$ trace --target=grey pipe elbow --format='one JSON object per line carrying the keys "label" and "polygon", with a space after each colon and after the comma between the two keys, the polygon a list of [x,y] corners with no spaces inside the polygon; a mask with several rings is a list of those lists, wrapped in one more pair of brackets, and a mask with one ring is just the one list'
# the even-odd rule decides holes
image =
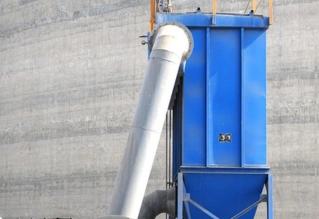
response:
{"label": "grey pipe elbow", "polygon": [[176,218],[176,190],[174,186],[172,189],[168,190],[157,190],[145,196],[143,200],[138,219],[155,219],[159,214],[164,213],[168,214],[171,218]]}

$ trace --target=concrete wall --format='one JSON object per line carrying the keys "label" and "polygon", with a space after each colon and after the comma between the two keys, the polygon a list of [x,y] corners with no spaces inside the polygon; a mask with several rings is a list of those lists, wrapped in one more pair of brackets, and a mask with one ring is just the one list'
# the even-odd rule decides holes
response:
{"label": "concrete wall", "polygon": [[277,2],[275,6],[275,24],[270,30],[268,36],[268,129],[269,160],[275,177],[275,189],[274,194],[276,218],[319,218],[319,212],[319,99],[319,33],[318,14],[319,1],[311,0],[300,1],[286,0]]}
{"label": "concrete wall", "polygon": [[[146,47],[141,45],[139,35],[145,34],[148,28],[148,4],[144,1],[120,1],[116,0],[94,1],[28,1],[24,0],[18,1],[7,0],[0,3],[0,107],[0,216],[4,218],[33,218],[56,217],[91,218],[106,214],[114,180],[126,141],[144,72],[147,58]],[[152,176],[151,184],[157,187],[162,183],[162,167],[156,167]]]}
{"label": "concrete wall", "polygon": [[[0,5],[0,217],[8,219],[19,218],[70,217],[80,219],[97,217],[106,214],[116,172],[122,155],[146,66],[146,47],[141,45],[138,37],[148,31],[148,0],[129,1],[119,0],[44,0],[1,0]],[[275,2],[275,23],[268,31],[268,133],[269,161],[274,175],[275,195],[275,218],[317,218],[319,214],[319,160],[319,120],[318,116],[319,108],[319,45],[318,41],[319,31],[318,15],[319,2],[314,0],[283,0]],[[164,134],[151,176],[148,191],[165,187],[164,144]],[[186,1],[176,0],[176,11],[195,10],[198,5],[205,11],[210,11],[210,1]],[[220,11],[239,12],[245,7],[247,0],[229,1],[220,4]],[[260,210],[257,217],[263,218],[265,211]],[[262,5],[261,12],[266,6]]]}

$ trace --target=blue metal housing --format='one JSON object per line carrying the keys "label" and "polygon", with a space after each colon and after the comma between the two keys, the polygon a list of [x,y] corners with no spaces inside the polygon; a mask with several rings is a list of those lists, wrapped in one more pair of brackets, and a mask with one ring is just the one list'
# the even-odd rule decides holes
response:
{"label": "blue metal housing", "polygon": [[[267,164],[266,137],[266,31],[269,25],[269,19],[261,16],[221,14],[216,15],[196,13],[183,14],[165,13],[157,13],[156,18],[157,23],[172,22],[178,22],[187,26],[193,35],[194,41],[194,49],[192,55],[186,62],[173,109],[173,174],[178,184],[178,218],[193,218],[197,219],[214,218],[254,218],[258,203],[268,201],[268,218],[272,218],[271,178]],[[265,185],[269,193],[265,196],[260,196]]]}

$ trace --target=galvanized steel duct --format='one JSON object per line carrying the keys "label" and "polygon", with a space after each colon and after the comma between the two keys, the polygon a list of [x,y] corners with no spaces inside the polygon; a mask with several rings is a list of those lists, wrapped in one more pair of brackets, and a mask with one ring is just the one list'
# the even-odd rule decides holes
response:
{"label": "galvanized steel duct", "polygon": [[[120,168],[117,177],[113,194],[111,200],[109,211],[109,215],[118,215],[133,219],[137,219],[138,217],[143,198],[159,141],[163,125],[180,64],[190,56],[193,46],[193,42],[192,35],[186,27],[178,23],[165,23],[154,30],[151,40],[152,48],[149,61],[148,66],[135,115]],[[111,216],[106,218],[113,218]]]}

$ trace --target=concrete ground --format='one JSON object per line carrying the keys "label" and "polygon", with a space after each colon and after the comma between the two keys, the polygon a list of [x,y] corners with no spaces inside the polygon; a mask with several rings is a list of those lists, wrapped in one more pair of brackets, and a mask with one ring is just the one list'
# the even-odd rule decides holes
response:
{"label": "concrete ground", "polygon": [[[106,214],[114,181],[128,133],[147,63],[147,53],[146,46],[141,46],[139,36],[148,32],[149,8],[149,1],[143,0],[130,1],[118,0],[44,0],[0,0],[0,216],[4,219],[11,219],[72,217],[78,219],[94,218]],[[275,218],[303,219],[319,217],[319,69],[319,2],[315,0],[274,0],[274,25],[268,30],[268,106],[268,159],[274,175],[274,194]],[[164,132],[152,172],[147,192],[165,187],[165,134]],[[198,5],[205,11],[211,11],[211,2],[204,1],[176,0],[176,11],[195,11]],[[247,0],[229,1],[219,3],[219,10],[226,12],[242,12],[246,6]],[[265,211],[261,209],[257,214],[257,218],[264,218]],[[266,12],[266,3],[262,3],[260,12]]]}

